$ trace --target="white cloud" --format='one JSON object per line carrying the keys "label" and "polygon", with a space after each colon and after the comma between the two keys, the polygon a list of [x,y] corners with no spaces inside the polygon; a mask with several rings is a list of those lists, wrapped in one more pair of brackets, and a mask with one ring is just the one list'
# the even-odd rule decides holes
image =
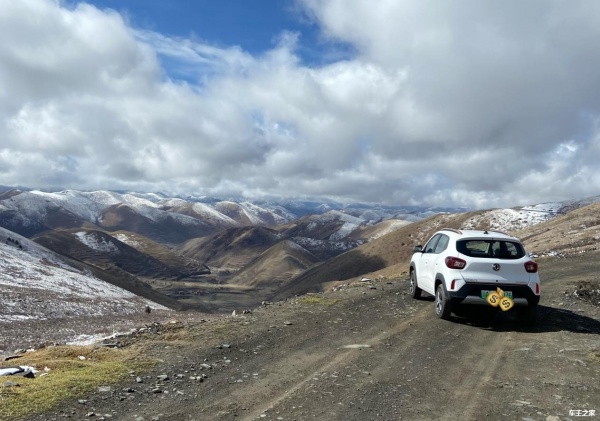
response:
{"label": "white cloud", "polygon": [[278,33],[274,49],[256,58],[235,45],[223,49],[195,39],[174,38],[144,29],[132,29],[121,15],[81,3],[72,7],[50,0],[0,1],[0,175],[3,184],[100,189],[120,188],[207,194],[320,195],[359,200],[485,207],[525,204],[598,194],[600,87],[596,74],[600,64],[600,4],[588,1],[415,1],[319,0],[300,1],[322,31],[322,36],[353,45],[356,57],[317,67],[304,65],[295,50],[303,43],[301,33]]}

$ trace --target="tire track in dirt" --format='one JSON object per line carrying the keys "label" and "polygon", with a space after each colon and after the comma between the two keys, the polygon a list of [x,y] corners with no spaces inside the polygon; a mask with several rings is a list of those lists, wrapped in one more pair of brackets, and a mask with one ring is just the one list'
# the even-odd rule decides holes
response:
{"label": "tire track in dirt", "polygon": [[[318,373],[335,371],[354,362],[364,354],[360,349],[349,349],[342,352],[338,351],[345,345],[360,344],[376,347],[380,345],[390,338],[410,331],[413,325],[417,324],[429,317],[428,311],[422,309],[409,318],[403,320],[390,327],[379,324],[372,327],[369,331],[376,329],[381,331],[374,336],[370,335],[352,336],[352,340],[344,339],[337,342],[346,342],[342,344],[333,345],[320,353],[316,353],[312,350],[303,349],[277,362],[269,376],[262,381],[270,385],[271,393],[266,394],[272,398],[259,408],[246,415],[243,420],[255,420],[267,410],[271,411],[287,399],[298,393],[302,393],[302,389],[306,387],[309,382],[313,380]],[[281,393],[276,392],[281,386],[279,382],[289,374],[289,367],[298,363],[299,361],[304,362],[312,361],[312,364],[306,366],[304,377]],[[403,350],[410,348],[413,343],[409,336],[403,343]],[[362,385],[373,378],[369,378],[352,384],[359,389]],[[247,392],[241,391],[242,396]]]}
{"label": "tire track in dirt", "polygon": [[478,330],[476,339],[469,348],[464,348],[464,353],[468,358],[465,364],[449,366],[448,378],[461,380],[457,387],[450,387],[451,393],[448,400],[451,404],[452,411],[444,413],[440,420],[452,420],[461,419],[466,421],[475,420],[481,417],[480,410],[489,404],[491,398],[485,393],[502,370],[506,361],[506,344],[510,334],[500,335],[496,332]]}

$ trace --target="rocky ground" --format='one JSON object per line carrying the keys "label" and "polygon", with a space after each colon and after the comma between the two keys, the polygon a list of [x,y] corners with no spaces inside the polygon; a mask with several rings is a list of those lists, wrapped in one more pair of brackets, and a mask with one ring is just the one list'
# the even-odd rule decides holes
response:
{"label": "rocky ground", "polygon": [[[465,308],[451,322],[435,318],[432,298],[414,300],[408,296],[406,279],[384,279],[326,293],[300,297],[214,320],[171,317],[146,323],[131,334],[107,340],[103,345],[123,348],[143,344],[146,353],[159,363],[148,372],[132,372],[125,383],[103,385],[90,395],[73,398],[51,412],[27,417],[29,421],[80,420],[182,421],[187,420],[433,420],[565,420],[600,414],[600,301],[598,297],[600,260],[598,255],[591,253],[575,257],[539,260],[543,291],[538,324],[532,328],[524,327],[513,314],[499,313],[489,308]],[[10,404],[5,398],[0,405]],[[20,361],[25,365],[27,354]],[[22,382],[38,379],[18,379]]]}

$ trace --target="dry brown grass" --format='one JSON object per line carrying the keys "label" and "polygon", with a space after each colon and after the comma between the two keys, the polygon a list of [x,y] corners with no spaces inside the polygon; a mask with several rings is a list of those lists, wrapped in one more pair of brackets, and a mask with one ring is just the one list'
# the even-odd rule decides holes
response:
{"label": "dry brown grass", "polygon": [[152,366],[155,362],[143,356],[140,347],[132,347],[121,349],[113,349],[91,346],[59,346],[46,348],[35,352],[28,353],[20,359],[18,364],[32,366],[40,371],[35,379],[19,378],[9,378],[13,381],[17,380],[19,387],[0,388],[0,419],[17,419],[32,413],[48,410],[64,399],[80,397],[102,385],[114,383],[129,376],[131,372],[140,372]]}

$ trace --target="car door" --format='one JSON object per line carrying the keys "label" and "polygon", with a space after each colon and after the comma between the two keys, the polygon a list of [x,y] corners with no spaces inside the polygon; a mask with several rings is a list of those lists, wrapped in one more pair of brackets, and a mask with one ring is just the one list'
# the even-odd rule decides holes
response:
{"label": "car door", "polygon": [[430,294],[434,294],[434,281],[433,277],[435,276],[434,270],[435,266],[435,260],[437,256],[435,253],[436,246],[442,235],[440,234],[436,234],[429,240],[425,246],[417,268],[418,283],[420,288]]}

